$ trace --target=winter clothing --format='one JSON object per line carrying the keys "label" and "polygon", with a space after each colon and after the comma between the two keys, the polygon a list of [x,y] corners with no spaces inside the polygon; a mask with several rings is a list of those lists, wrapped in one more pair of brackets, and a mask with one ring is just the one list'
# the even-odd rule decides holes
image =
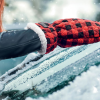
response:
{"label": "winter clothing", "polygon": [[37,51],[41,54],[45,54],[46,53],[47,45],[47,40],[46,40],[44,32],[38,27],[39,26],[33,23],[28,23],[26,27],[24,28],[27,29],[31,29],[35,31],[36,33],[36,35],[37,33],[39,37],[41,42],[41,49]]}
{"label": "winter clothing", "polygon": [[[71,19],[62,19],[54,21],[52,24],[48,23],[37,23],[35,24],[39,26],[38,30],[39,29],[40,29],[44,32],[47,43],[46,54],[54,50],[58,44],[61,47],[65,47],[63,48],[75,46],[79,45],[88,44],[100,41],[100,22],[92,21],[91,20],[79,19],[69,18]],[[30,26],[34,26],[31,24],[33,23],[29,24],[28,23],[27,27],[31,27],[31,29],[35,30],[35,28]],[[43,54],[45,52],[39,52]],[[41,36],[40,38],[42,38]]]}
{"label": "winter clothing", "polygon": [[1,34],[0,43],[0,59],[5,59],[17,57],[22,56],[34,51],[40,50],[41,46],[41,44],[40,40],[38,36],[33,30],[29,29],[28,30],[14,31],[10,31],[4,32]]}
{"label": "winter clothing", "polygon": [[61,47],[65,47],[63,48],[70,47],[80,45],[93,43],[98,42],[100,41],[100,22],[93,21],[89,20],[81,19],[69,18],[71,19],[62,19],[54,21],[52,24],[48,23],[38,22],[40,23],[31,23],[27,24],[26,28],[27,30],[16,31],[4,32],[1,34],[0,45],[0,59],[4,59],[16,57],[22,56],[32,52],[37,51],[41,54],[46,54],[54,50],[58,44]]}

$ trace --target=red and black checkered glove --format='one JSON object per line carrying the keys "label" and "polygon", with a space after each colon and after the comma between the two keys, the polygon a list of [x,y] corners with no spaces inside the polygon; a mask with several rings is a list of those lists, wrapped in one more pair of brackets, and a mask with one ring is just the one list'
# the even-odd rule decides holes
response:
{"label": "red and black checkered glove", "polygon": [[[91,20],[79,19],[69,18],[71,19],[62,19],[54,21],[52,24],[48,23],[44,23],[42,22],[34,24],[38,26],[35,27],[39,27],[36,29],[38,30],[40,28],[45,35],[46,39],[46,43],[45,43],[41,46],[45,45],[47,46],[43,48],[46,48],[45,54],[46,53],[48,53],[54,50],[58,44],[61,47],[65,47],[63,48],[70,47],[80,45],[94,43],[100,41],[100,22],[92,21]],[[28,25],[30,29],[36,30],[32,25],[33,24],[29,25]],[[42,49],[42,52],[39,53],[44,53],[43,51],[45,50]],[[43,39],[41,39],[42,41],[43,43]],[[40,32],[35,31],[38,33]],[[45,39],[44,40],[45,42]]]}
{"label": "red and black checkered glove", "polygon": [[58,20],[53,23],[53,25],[56,29],[58,36],[58,45],[62,47],[70,47],[79,45],[88,44],[100,41],[100,22],[93,21],[89,20],[81,19],[76,19],[70,18],[72,19],[64,19]]}

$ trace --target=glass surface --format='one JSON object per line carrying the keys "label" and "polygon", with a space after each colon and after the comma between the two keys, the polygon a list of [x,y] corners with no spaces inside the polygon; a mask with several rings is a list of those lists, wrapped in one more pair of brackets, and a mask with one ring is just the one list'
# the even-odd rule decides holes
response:
{"label": "glass surface", "polygon": [[[22,95],[18,96],[15,96],[12,100],[22,99],[25,100],[73,100],[74,97],[74,100],[90,100],[88,99],[95,100],[99,100],[100,98],[100,51],[98,47],[99,45],[98,43],[97,47],[98,49],[90,54],[86,56],[86,58],[83,57],[80,61],[78,59],[77,62],[73,64],[61,71],[61,70],[57,73],[53,74],[46,80],[41,81],[41,85],[40,83],[37,88],[47,91],[47,92],[40,93],[40,91],[37,91],[30,89],[26,91]],[[67,18],[79,18],[92,20],[100,22],[100,0],[5,0],[5,7],[3,17],[3,24],[5,29],[8,30],[13,30],[11,29],[17,30],[24,29],[27,23],[31,22],[35,23],[42,22],[46,22],[51,23],[55,21],[55,20]],[[49,65],[47,62],[48,67],[45,68],[52,68],[50,67],[55,66],[58,64],[62,63],[60,67],[61,67],[65,66],[63,62],[66,61],[66,65],[68,60],[71,57],[75,57],[76,54],[79,54],[78,58],[80,58],[80,52],[84,51],[85,49],[89,48],[88,44],[87,46],[82,46],[79,48],[64,56],[64,55],[60,58],[59,59],[50,61],[50,60],[52,53],[47,55],[50,58],[48,59]],[[17,58],[9,59],[0,61],[0,76],[2,75],[10,69],[13,68],[19,64],[24,60],[27,55],[25,55],[25,56]],[[71,49],[72,48],[67,48],[66,50],[62,51],[60,51],[55,55],[52,56],[56,57],[60,57],[61,52],[63,53],[68,51],[67,50]],[[93,45],[93,48],[96,48],[96,45]],[[52,52],[55,54],[57,51]],[[88,51],[84,53],[88,53],[90,51]],[[13,97],[13,94],[9,96]],[[38,73],[37,76],[40,74],[42,73]],[[50,70],[48,69],[43,69],[46,70]],[[39,63],[42,64],[43,62]],[[48,91],[46,90],[51,89]],[[12,92],[8,93],[9,94]]]}

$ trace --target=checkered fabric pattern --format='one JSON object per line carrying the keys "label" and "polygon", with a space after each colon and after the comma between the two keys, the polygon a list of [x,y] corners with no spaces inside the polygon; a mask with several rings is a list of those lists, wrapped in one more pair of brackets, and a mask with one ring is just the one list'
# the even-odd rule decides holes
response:
{"label": "checkered fabric pattern", "polygon": [[[54,21],[52,24],[46,23],[44,24],[46,25],[40,24],[42,23],[37,23],[37,24],[43,31],[44,32],[47,39],[47,53],[48,53],[53,50],[54,50],[54,49],[58,44],[61,47],[65,47],[63,48],[70,47],[80,45],[94,43],[100,41],[100,22],[92,21],[93,20],[79,19],[71,18],[69,19],[62,19]],[[44,26],[46,27],[43,27]]]}
{"label": "checkered fabric pattern", "polygon": [[41,23],[36,23],[42,30],[44,33],[47,40],[47,47],[46,54],[52,51],[56,48],[57,44],[57,33],[55,29],[56,28],[51,25],[53,24],[47,23],[43,23],[39,22]]}

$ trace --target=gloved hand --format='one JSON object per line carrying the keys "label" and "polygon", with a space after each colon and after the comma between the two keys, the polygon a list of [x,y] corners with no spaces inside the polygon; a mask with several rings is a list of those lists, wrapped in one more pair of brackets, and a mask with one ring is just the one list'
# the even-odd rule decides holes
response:
{"label": "gloved hand", "polygon": [[79,19],[69,18],[71,19],[62,19],[54,21],[52,24],[48,23],[44,23],[42,22],[34,24],[35,23],[29,23],[27,26],[27,28],[29,28],[33,30],[38,34],[41,41],[41,50],[39,52],[42,54],[46,54],[54,50],[58,44],[61,47],[65,47],[63,48],[75,46],[79,45],[88,44],[100,41],[100,22],[92,21],[91,20]]}
{"label": "gloved hand", "polygon": [[38,35],[40,39],[41,43],[41,50],[37,51],[41,54],[44,54],[49,53],[49,52],[54,50],[55,47],[56,49],[57,43],[57,33],[55,29],[52,25],[53,24],[45,23],[35,23],[37,24],[33,23],[28,23],[26,27],[26,29],[31,29],[35,31]]}

